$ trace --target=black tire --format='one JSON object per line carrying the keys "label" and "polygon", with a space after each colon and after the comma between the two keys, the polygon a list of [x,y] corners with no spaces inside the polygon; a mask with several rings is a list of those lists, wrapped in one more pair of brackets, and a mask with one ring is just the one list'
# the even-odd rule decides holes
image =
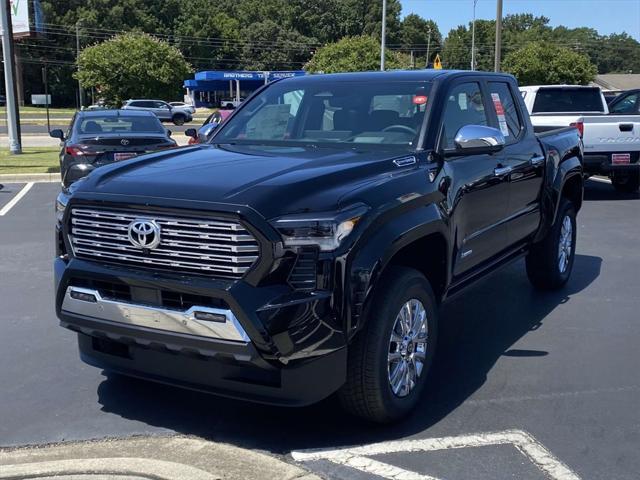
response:
{"label": "black tire", "polygon": [[621,193],[631,193],[638,192],[640,188],[640,178],[626,177],[620,178],[612,178],[612,184],[615,190]]}
{"label": "black tire", "polygon": [[[537,288],[543,290],[554,290],[562,288],[570,277],[575,258],[576,236],[577,228],[575,206],[567,199],[563,198],[559,207],[556,220],[544,240],[534,245],[526,258],[526,269],[530,282]],[[563,230],[563,224],[567,218],[571,225],[571,244],[568,248],[568,260],[564,269],[561,269],[560,246]]]}
{"label": "black tire", "polygon": [[[387,423],[402,418],[411,412],[417,405],[426,383],[426,379],[434,357],[437,339],[438,309],[434,294],[428,281],[421,273],[413,269],[402,267],[391,267],[380,281],[371,303],[366,310],[365,327],[357,335],[349,350],[347,370],[347,382],[337,393],[343,408],[352,414],[372,422]],[[392,391],[388,360],[392,330],[396,324],[396,318],[403,305],[413,299],[420,300],[426,312],[427,337],[424,343],[426,350],[422,370],[415,382],[415,386],[404,396],[399,396]]]}
{"label": "black tire", "polygon": [[179,126],[184,125],[184,124],[186,120],[186,116],[181,114],[177,114],[179,115],[174,115],[172,120],[174,124],[174,125]]}

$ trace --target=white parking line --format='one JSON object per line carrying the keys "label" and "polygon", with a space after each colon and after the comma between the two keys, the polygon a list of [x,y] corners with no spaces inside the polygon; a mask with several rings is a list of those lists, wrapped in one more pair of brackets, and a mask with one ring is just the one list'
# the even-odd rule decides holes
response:
{"label": "white parking line", "polygon": [[528,433],[518,430],[509,431],[417,440],[407,440],[384,442],[356,447],[331,450],[309,450],[292,452],[293,459],[300,462],[324,460],[350,467],[391,480],[438,480],[431,477],[380,462],[366,457],[391,453],[414,452],[424,452],[496,445],[512,445],[528,458],[535,466],[552,480],[580,480],[580,477]]}
{"label": "white parking line", "polygon": [[12,200],[7,203],[0,211],[0,216],[4,216],[24,197],[35,184],[31,182],[25,185],[15,196]]}

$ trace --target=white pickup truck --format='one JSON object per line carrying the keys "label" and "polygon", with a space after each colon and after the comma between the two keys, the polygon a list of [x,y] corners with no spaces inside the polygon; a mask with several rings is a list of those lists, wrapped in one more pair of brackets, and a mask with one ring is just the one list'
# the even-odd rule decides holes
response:
{"label": "white pickup truck", "polygon": [[522,94],[536,132],[543,132],[567,126],[575,126],[581,133],[584,146],[584,171],[586,175],[604,175],[610,178],[615,189],[622,192],[636,192],[640,187],[640,117],[632,115],[610,115],[604,96],[599,88],[567,85],[552,85],[548,86],[529,86],[520,88]]}

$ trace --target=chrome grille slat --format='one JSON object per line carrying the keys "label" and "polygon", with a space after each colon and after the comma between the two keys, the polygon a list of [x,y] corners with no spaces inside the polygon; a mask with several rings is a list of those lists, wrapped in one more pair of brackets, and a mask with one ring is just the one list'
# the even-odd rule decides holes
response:
{"label": "chrome grille slat", "polygon": [[[247,272],[259,258],[260,247],[253,235],[239,222],[234,220],[184,217],[179,218],[172,215],[156,214],[152,212],[125,212],[107,209],[72,207],[70,216],[69,239],[75,256],[91,260],[105,260],[120,263],[175,270],[186,273],[196,273],[235,278],[239,278]],[[128,235],[129,223],[139,219],[153,219],[161,230],[161,242],[155,249],[145,250],[131,244]]]}

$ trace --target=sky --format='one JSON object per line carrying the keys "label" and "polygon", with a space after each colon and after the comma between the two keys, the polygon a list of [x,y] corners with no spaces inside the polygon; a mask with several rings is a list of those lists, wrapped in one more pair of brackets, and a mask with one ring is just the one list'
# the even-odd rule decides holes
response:
{"label": "sky", "polygon": [[[602,35],[625,32],[640,41],[640,0],[504,0],[504,15],[516,13],[532,13],[537,16],[543,15],[549,18],[551,26],[563,25],[570,28],[587,26],[595,29]],[[400,0],[403,8],[402,17],[414,12],[425,18],[436,20],[443,37],[453,28],[471,21],[473,14],[473,0]],[[478,19],[495,19],[497,0],[477,0],[476,15]]]}

